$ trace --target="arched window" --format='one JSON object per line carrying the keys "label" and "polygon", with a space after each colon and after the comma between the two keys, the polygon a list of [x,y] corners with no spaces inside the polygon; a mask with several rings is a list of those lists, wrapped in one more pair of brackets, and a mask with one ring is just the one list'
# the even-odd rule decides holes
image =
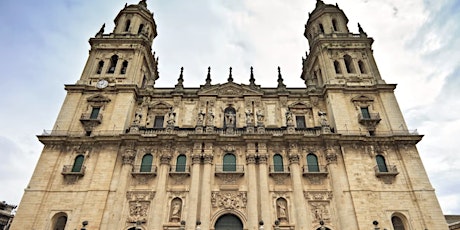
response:
{"label": "arched window", "polygon": [[53,225],[52,230],[64,230],[66,225],[67,220],[67,216],[66,214],[61,212],[61,213],[56,214],[53,218]]}
{"label": "arched window", "polygon": [[230,153],[226,153],[228,154],[224,155],[223,162],[223,171],[236,171],[236,159],[235,155],[234,155]]}
{"label": "arched window", "polygon": [[333,29],[334,31],[338,31],[337,23],[336,19],[332,19],[332,23]]}
{"label": "arched window", "polygon": [[232,107],[227,107],[224,111],[224,128],[231,127],[235,127],[236,121],[236,110]]}
{"label": "arched window", "polygon": [[392,216],[391,221],[392,221],[393,229],[396,230],[405,230],[405,228],[403,220],[397,216]]}
{"label": "arched window", "polygon": [[99,74],[101,74],[104,63],[105,62],[101,60],[100,62],[99,60],[98,67],[96,73]]}
{"label": "arched window", "polygon": [[186,170],[186,156],[181,154],[181,155],[178,156],[176,162],[176,172],[185,172]]}
{"label": "arched window", "polygon": [[128,66],[128,61],[124,61],[122,64],[122,67],[120,71],[120,74],[125,74]]}
{"label": "arched window", "polygon": [[359,68],[360,72],[360,73],[365,74],[367,73],[365,66],[363,61],[359,60],[358,63]]}
{"label": "arched window", "polygon": [[79,155],[75,158],[74,162],[71,172],[81,172],[83,165],[84,160],[84,156],[83,155]]}
{"label": "arched window", "polygon": [[319,26],[320,32],[323,33],[325,32],[324,29],[323,25],[320,23]]}
{"label": "arched window", "polygon": [[123,31],[128,32],[130,28],[130,26],[131,20],[130,22],[129,18],[126,22],[125,26],[125,30]]}
{"label": "arched window", "polygon": [[116,66],[118,61],[118,57],[117,55],[113,55],[110,60],[111,60],[109,70],[108,68],[108,73],[114,73],[115,71]]}
{"label": "arched window", "polygon": [[138,33],[139,35],[142,31],[143,33],[144,24],[140,24],[138,31]]}
{"label": "arched window", "polygon": [[385,160],[384,156],[380,155],[377,155],[376,158],[377,166],[379,170],[379,172],[388,172],[388,170]]}
{"label": "arched window", "polygon": [[150,172],[152,171],[152,167],[153,157],[151,154],[145,154],[142,159],[141,165],[140,168],[140,172]]}
{"label": "arched window", "polygon": [[318,172],[320,171],[319,168],[317,156],[314,154],[311,153],[307,155],[307,164],[308,172]]}
{"label": "arched window", "polygon": [[348,74],[349,73],[355,73],[352,60],[351,56],[347,55],[345,55],[344,58],[346,69]]}
{"label": "arched window", "polygon": [[333,62],[336,74],[341,74],[342,72],[340,67],[340,63],[336,60]]}
{"label": "arched window", "polygon": [[273,157],[274,172],[283,172],[284,170],[283,163],[283,159],[281,155],[279,154],[275,154]]}

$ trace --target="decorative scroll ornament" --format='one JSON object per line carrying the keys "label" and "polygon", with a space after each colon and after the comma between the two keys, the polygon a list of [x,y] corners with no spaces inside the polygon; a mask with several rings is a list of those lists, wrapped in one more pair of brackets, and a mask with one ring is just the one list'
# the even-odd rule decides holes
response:
{"label": "decorative scroll ornament", "polygon": [[212,192],[211,195],[211,201],[213,208],[234,209],[241,209],[246,208],[247,200],[247,193],[245,192]]}
{"label": "decorative scroll ornament", "polygon": [[148,211],[151,201],[154,197],[155,193],[151,191],[128,191],[127,194],[127,198],[129,202],[129,216],[126,220],[131,223],[139,222],[143,223],[147,222]]}

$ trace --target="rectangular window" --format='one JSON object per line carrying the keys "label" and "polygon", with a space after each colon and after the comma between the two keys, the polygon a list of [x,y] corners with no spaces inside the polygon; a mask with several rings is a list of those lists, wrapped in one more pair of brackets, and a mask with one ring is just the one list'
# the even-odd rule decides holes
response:
{"label": "rectangular window", "polygon": [[98,107],[93,107],[90,115],[90,119],[97,119],[100,111],[100,108]]}
{"label": "rectangular window", "polygon": [[370,114],[368,108],[369,107],[361,107],[361,113],[363,118],[366,119],[370,119]]}
{"label": "rectangular window", "polygon": [[154,127],[155,128],[163,128],[164,120],[164,116],[155,116]]}
{"label": "rectangular window", "polygon": [[305,121],[305,116],[296,116],[296,127],[299,128],[306,128]]}

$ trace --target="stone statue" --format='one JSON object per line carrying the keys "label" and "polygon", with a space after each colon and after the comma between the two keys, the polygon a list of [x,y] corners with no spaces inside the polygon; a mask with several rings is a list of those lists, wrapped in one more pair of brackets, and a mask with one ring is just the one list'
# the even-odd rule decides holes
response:
{"label": "stone statue", "polygon": [[180,202],[177,201],[176,203],[175,201],[172,207],[171,217],[172,215],[172,217],[176,217],[176,218],[180,217],[181,206]]}
{"label": "stone statue", "polygon": [[173,108],[171,107],[169,112],[168,113],[168,119],[167,121],[168,125],[174,125],[175,121],[175,113],[173,112]]}
{"label": "stone statue", "polygon": [[286,121],[288,126],[293,125],[293,116],[292,112],[288,109],[286,113]]}
{"label": "stone statue", "polygon": [[142,108],[140,107],[138,107],[135,113],[135,117],[133,123],[133,124],[137,125],[140,124],[140,123],[142,119]]}
{"label": "stone statue", "polygon": [[249,110],[247,110],[246,113],[246,120],[247,124],[252,124],[253,122],[253,113]]}
{"label": "stone statue", "polygon": [[225,119],[227,128],[228,127],[234,127],[235,117],[236,115],[230,112],[229,112],[225,114]]}
{"label": "stone statue", "polygon": [[318,114],[319,117],[320,115],[320,122],[322,126],[328,126],[328,123],[326,115],[327,115],[326,112],[319,111]]}
{"label": "stone statue", "polygon": [[209,126],[213,126],[214,119],[214,115],[211,109],[210,109],[208,113],[207,120],[207,125]]}
{"label": "stone statue", "polygon": [[277,204],[279,212],[279,216],[280,220],[281,218],[285,218],[287,217],[286,212],[286,207],[283,201],[278,201]]}
{"label": "stone statue", "polygon": [[199,125],[203,125],[205,114],[201,109],[200,112],[198,114],[197,124]]}
{"label": "stone statue", "polygon": [[256,114],[257,116],[257,120],[259,123],[263,123],[264,121],[264,111],[260,109],[259,109]]}

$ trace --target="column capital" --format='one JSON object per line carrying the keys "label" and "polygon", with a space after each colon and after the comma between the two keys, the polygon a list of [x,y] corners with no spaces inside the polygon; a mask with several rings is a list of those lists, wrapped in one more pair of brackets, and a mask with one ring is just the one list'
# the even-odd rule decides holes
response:
{"label": "column capital", "polygon": [[207,164],[212,164],[213,160],[213,155],[209,154],[205,154],[204,157],[204,163]]}
{"label": "column capital", "polygon": [[262,164],[266,164],[268,159],[268,155],[266,154],[260,154],[259,157],[259,163]]}
{"label": "column capital", "polygon": [[289,158],[290,164],[299,164],[300,160],[300,158],[298,154],[289,154]]}
{"label": "column capital", "polygon": [[128,164],[133,165],[136,154],[136,151],[133,149],[132,149],[128,148],[130,149],[125,149],[122,153],[122,164]]}
{"label": "column capital", "polygon": [[249,154],[246,156],[246,160],[247,164],[255,164],[256,162],[256,158],[254,154]]}
{"label": "column capital", "polygon": [[191,159],[192,157],[192,164],[200,164],[201,160],[201,154],[192,154]]}

